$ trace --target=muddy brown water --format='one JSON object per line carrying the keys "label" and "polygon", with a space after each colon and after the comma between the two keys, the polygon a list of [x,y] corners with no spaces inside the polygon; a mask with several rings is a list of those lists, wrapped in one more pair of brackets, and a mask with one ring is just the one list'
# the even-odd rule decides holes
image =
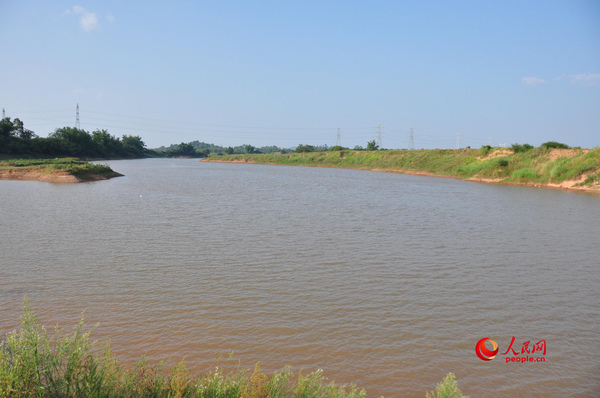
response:
{"label": "muddy brown water", "polygon": [[[231,352],[248,369],[260,360],[262,369],[270,372],[289,364],[309,372],[322,367],[325,375],[339,383],[355,383],[367,389],[370,396],[421,397],[449,372],[455,373],[462,391],[474,397],[519,396],[596,396],[600,395],[600,195],[535,188],[487,185],[455,180],[341,169],[208,163],[191,160],[150,159],[108,162],[113,169],[127,176],[107,181],[68,185],[0,180],[0,332],[5,333],[18,327],[23,297],[27,295],[43,323],[71,328],[83,310],[88,324],[100,323],[93,336],[100,340],[110,337],[116,357],[129,364],[144,354],[152,361],[185,359],[194,372],[206,372]],[[506,358],[520,358],[523,343],[546,341],[547,354],[529,354],[546,362],[506,363]],[[475,354],[475,344],[485,336],[497,342],[500,352],[492,361],[483,361]],[[507,350],[514,335],[518,356]]]}

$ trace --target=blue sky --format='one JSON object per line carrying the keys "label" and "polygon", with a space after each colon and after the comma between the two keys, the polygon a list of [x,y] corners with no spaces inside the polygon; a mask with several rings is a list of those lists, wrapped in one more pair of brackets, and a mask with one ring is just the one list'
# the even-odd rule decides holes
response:
{"label": "blue sky", "polygon": [[0,0],[0,44],[3,56],[0,65],[0,103],[9,118],[21,117],[26,127],[45,137],[57,127],[75,125],[75,108],[79,102],[81,127],[86,130],[105,129],[117,136],[125,134],[140,135],[149,148],[196,140],[227,146],[245,144],[290,147],[300,144],[335,145],[339,127],[343,146],[367,145],[381,123],[383,148],[408,148],[411,127],[416,148],[456,148],[458,132],[461,147],[518,143],[537,145],[553,139],[573,146],[592,147],[600,146],[600,0],[526,1],[240,1],[126,1]]}

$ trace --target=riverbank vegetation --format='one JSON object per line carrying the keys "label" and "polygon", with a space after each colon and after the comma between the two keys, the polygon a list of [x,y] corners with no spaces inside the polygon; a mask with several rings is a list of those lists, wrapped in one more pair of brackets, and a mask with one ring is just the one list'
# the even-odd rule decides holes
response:
{"label": "riverbank vegetation", "polygon": [[[289,366],[271,374],[264,373],[257,364],[252,371],[234,363],[231,359],[203,375],[191,376],[183,359],[168,371],[164,363],[153,365],[143,358],[131,369],[120,365],[111,350],[110,342],[100,343],[91,340],[92,329],[86,327],[82,317],[71,333],[56,329],[50,331],[40,324],[36,315],[31,309],[26,299],[20,329],[0,338],[0,396],[5,397],[133,397],[182,397],[247,398],[306,397],[353,398],[366,397],[366,391],[353,385],[341,385],[327,381],[320,369],[307,374],[301,371],[295,373]],[[462,397],[453,375],[449,374],[428,397],[437,398],[449,397],[458,398]]]}
{"label": "riverbank vegetation", "polygon": [[[52,159],[16,159],[0,160],[0,179],[23,179],[28,180],[32,179],[53,182],[74,182],[98,180],[121,176],[121,174],[114,172],[109,166],[91,163],[75,158],[56,158]],[[71,179],[66,179],[63,177],[74,177]]]}
{"label": "riverbank vegetation", "polygon": [[466,149],[454,150],[446,149],[424,150],[384,150],[364,151],[346,150],[276,154],[233,155],[215,156],[208,159],[214,161],[240,162],[268,164],[337,167],[432,175],[490,182],[574,187],[600,188],[600,147],[590,150],[576,148],[564,149],[551,145],[535,148],[531,146],[519,146],[517,150],[510,148],[494,148],[486,146],[480,149]]}

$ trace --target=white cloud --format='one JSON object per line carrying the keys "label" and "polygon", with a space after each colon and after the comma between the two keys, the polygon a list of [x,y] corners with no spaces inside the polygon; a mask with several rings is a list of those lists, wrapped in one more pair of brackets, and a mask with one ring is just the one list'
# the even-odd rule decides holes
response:
{"label": "white cloud", "polygon": [[545,80],[535,77],[524,77],[521,79],[522,83],[523,83],[527,85],[534,85],[532,86],[544,84],[547,82]]}
{"label": "white cloud", "polygon": [[114,22],[115,19],[113,15],[109,13],[107,13],[106,18],[110,23]]}
{"label": "white cloud", "polygon": [[79,15],[79,23],[81,27],[84,31],[90,31],[98,27],[98,19],[96,14],[88,11],[79,5],[75,5],[70,9],[66,11],[63,15]]}
{"label": "white cloud", "polygon": [[600,74],[588,73],[587,74],[583,74],[571,75],[569,77],[572,84],[595,85],[596,85],[600,84]]}

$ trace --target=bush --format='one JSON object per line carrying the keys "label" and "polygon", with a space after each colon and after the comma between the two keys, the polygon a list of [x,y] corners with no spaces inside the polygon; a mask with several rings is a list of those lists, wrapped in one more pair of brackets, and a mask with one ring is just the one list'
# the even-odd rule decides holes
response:
{"label": "bush", "polygon": [[521,152],[525,152],[530,150],[534,148],[532,145],[528,144],[519,144],[515,143],[511,145],[512,150],[516,153]]}
{"label": "bush", "polygon": [[492,147],[489,145],[483,145],[481,149],[483,157],[484,156],[485,156],[491,151]]}
{"label": "bush", "polygon": [[311,145],[305,145],[301,144],[296,147],[295,152],[300,153],[304,153],[313,152],[315,151],[315,147]]}
{"label": "bush", "polygon": [[509,164],[508,160],[504,159],[499,159],[497,162],[498,166],[503,167],[507,167]]}
{"label": "bush", "polygon": [[568,149],[570,148],[568,145],[554,141],[549,141],[542,144],[541,145],[542,148],[549,149],[557,148],[560,149]]}
{"label": "bush", "polygon": [[453,373],[449,373],[443,380],[442,382],[437,385],[435,392],[431,392],[426,394],[426,398],[469,398],[468,396],[464,396],[461,391],[458,387]]}
{"label": "bush", "polygon": [[349,149],[342,146],[337,145],[330,148],[331,151],[339,151],[345,150]]}

